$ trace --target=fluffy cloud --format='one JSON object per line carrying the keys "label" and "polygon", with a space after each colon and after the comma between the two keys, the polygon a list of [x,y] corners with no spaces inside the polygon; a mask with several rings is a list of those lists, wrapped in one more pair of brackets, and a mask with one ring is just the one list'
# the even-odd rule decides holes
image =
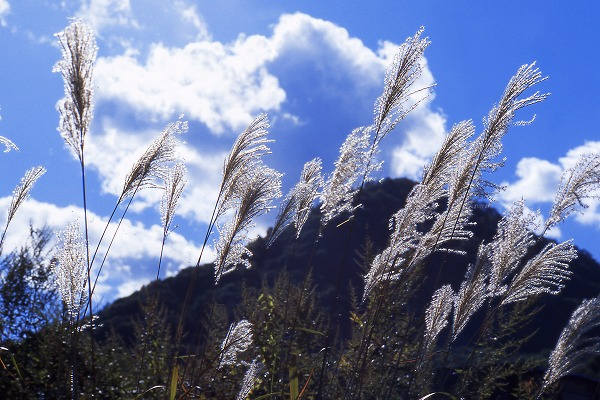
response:
{"label": "fluffy cloud", "polygon": [[218,42],[203,41],[190,43],[182,48],[168,48],[161,44],[153,44],[145,60],[139,61],[132,53],[97,60],[96,81],[99,88],[98,95],[100,101],[116,101],[128,106],[134,111],[150,118],[167,119],[184,112],[187,118],[204,122],[213,133],[222,133],[227,129],[240,130],[261,110],[277,110],[286,97],[279,85],[277,78],[270,74],[265,67],[264,38],[260,37],[244,38],[229,46]]}
{"label": "fluffy cloud", "polygon": [[[163,44],[153,44],[146,55],[133,51],[99,59],[96,71],[99,104],[116,103],[135,112],[138,118],[153,121],[165,121],[181,113],[191,120],[201,122],[214,134],[221,136],[232,131],[239,132],[261,111],[271,111],[274,120],[300,121],[311,116],[299,117],[281,109],[288,102],[298,101],[289,97],[280,84],[286,81],[289,71],[311,66],[311,72],[325,77],[322,90],[343,106],[348,97],[349,83],[354,97],[360,98],[380,91],[385,70],[397,49],[397,44],[382,42],[376,52],[370,49],[358,39],[351,37],[347,30],[328,21],[298,13],[281,16],[271,36],[254,35],[250,36],[241,35],[232,43],[223,43],[209,39],[208,34],[182,47],[168,47]],[[441,144],[445,134],[445,116],[430,108],[435,97],[433,93],[403,121],[401,135],[396,134],[384,156],[391,160],[391,174],[418,178],[423,167]],[[150,137],[145,133],[125,132],[109,120],[104,120],[102,134],[94,138],[96,150],[90,154],[108,153],[104,156],[93,156],[91,161],[99,170],[107,192],[118,194],[124,175],[134,159],[133,154]],[[199,221],[205,221],[210,213],[197,207],[206,200],[214,201],[223,152],[207,154],[190,148],[185,159],[192,176],[188,191],[182,200],[181,210]],[[195,9],[178,2],[181,13],[201,26],[202,22]],[[427,87],[435,81],[425,63],[417,87]],[[156,198],[147,199],[149,206]]]}
{"label": "fluffy cloud", "polygon": [[0,26],[6,26],[6,22],[4,17],[10,12],[10,5],[8,1],[9,0],[0,0]]}
{"label": "fluffy cloud", "polygon": [[[148,226],[125,218],[119,228],[99,281],[97,296],[113,299],[116,294],[122,295],[132,287],[115,289],[129,282],[132,277],[141,282],[148,282],[155,277],[158,259],[160,255],[163,236],[163,227],[158,225]],[[28,237],[30,225],[37,227],[47,224],[52,230],[57,231],[65,229],[68,222],[78,220],[82,223],[83,209],[74,206],[62,207],[29,199],[19,209],[9,228],[4,247],[6,253],[25,245],[24,240]],[[166,275],[183,268],[195,264],[200,253],[199,240],[192,242],[176,232],[171,232],[165,244],[162,267]],[[107,219],[88,211],[90,246],[92,253],[107,223]],[[118,221],[112,221],[109,226],[104,242],[108,242],[117,228]],[[215,258],[212,248],[206,248],[201,262],[210,262]],[[101,248],[94,263],[96,272],[106,250],[106,243]],[[7,209],[11,201],[11,197],[2,197],[0,201],[0,209]],[[0,221],[1,227],[5,222],[5,216]],[[127,267],[135,263],[137,268]]]}
{"label": "fluffy cloud", "polygon": [[[270,64],[283,61],[300,65],[309,61],[321,73],[333,76],[340,74],[354,81],[357,85],[371,88],[380,86],[385,68],[397,46],[386,41],[376,53],[365,46],[359,39],[350,37],[346,30],[330,22],[298,13],[289,15],[283,15],[273,29],[273,34],[269,37],[260,35],[240,36],[233,43],[223,43],[208,39],[194,41],[182,47],[170,47],[157,43],[151,46],[147,55],[143,56],[132,51],[110,57],[99,58],[96,72],[99,101],[115,101],[151,118],[166,119],[182,113],[188,118],[202,122],[215,134],[220,134],[228,130],[238,131],[244,128],[259,111],[277,112],[286,100],[286,94],[280,84],[281,77],[275,76],[269,68]],[[422,83],[432,83],[433,79],[426,67]],[[195,20],[195,10],[187,8],[183,12]]]}
{"label": "fluffy cloud", "polygon": [[[518,162],[515,174],[517,178],[514,182],[503,182],[502,185],[506,186],[506,190],[498,194],[498,200],[504,204],[523,198],[530,203],[540,205],[544,204],[551,205],[554,199],[562,175],[569,169],[574,167],[581,156],[589,154],[600,154],[600,141],[589,141],[582,145],[569,150],[564,157],[559,158],[558,162],[554,163],[536,158],[524,158]],[[580,223],[600,227],[600,202],[596,199],[589,199],[585,201],[589,207],[574,215],[574,220]],[[600,197],[600,192],[595,194]]]}
{"label": "fluffy cloud", "polygon": [[518,162],[515,173],[517,179],[514,183],[502,182],[507,187],[505,191],[501,193],[502,200],[512,202],[519,200],[523,198],[530,202],[536,203],[553,201],[563,171],[563,167],[545,160],[534,158],[523,158]]}

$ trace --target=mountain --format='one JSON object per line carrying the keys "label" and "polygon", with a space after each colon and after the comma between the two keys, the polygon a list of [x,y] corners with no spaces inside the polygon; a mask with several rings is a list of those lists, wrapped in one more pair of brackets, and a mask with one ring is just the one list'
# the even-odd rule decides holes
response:
{"label": "mountain", "polygon": [[[285,231],[270,248],[266,248],[266,238],[259,237],[250,244],[252,268],[237,270],[223,277],[217,287],[213,286],[213,266],[208,264],[195,269],[191,267],[183,270],[175,276],[150,284],[132,295],[117,300],[98,313],[102,326],[97,332],[100,338],[113,330],[128,341],[132,339],[134,321],[140,318],[141,303],[145,293],[157,293],[166,313],[169,323],[176,326],[189,283],[195,274],[195,283],[189,309],[184,322],[187,331],[194,332],[200,327],[214,296],[217,303],[225,305],[232,319],[235,307],[241,300],[242,286],[259,288],[263,281],[272,284],[279,273],[285,268],[296,282],[301,282],[309,268],[324,309],[331,313],[332,304],[337,304],[336,312],[347,315],[351,302],[351,286],[361,296],[364,272],[356,260],[369,240],[376,255],[386,246],[389,233],[388,229],[390,216],[403,206],[407,195],[415,183],[406,179],[386,179],[380,182],[367,184],[361,194],[360,206],[350,221],[347,215],[330,222],[319,237],[319,211],[313,210],[298,241],[294,244],[292,230]],[[544,307],[535,317],[531,325],[540,329],[523,351],[532,352],[547,352],[554,347],[562,329],[582,299],[594,297],[600,293],[600,266],[585,250],[579,250],[579,256],[572,264],[573,277],[559,296],[544,296],[539,303]],[[473,239],[461,244],[466,256],[438,252],[430,257],[425,271],[426,279],[416,295],[415,304],[424,305],[428,303],[435,288],[449,282],[456,291],[463,279],[466,267],[474,259],[479,243],[491,241],[501,216],[494,208],[475,207],[473,218]],[[337,281],[341,282],[339,300],[335,302]],[[548,241],[541,239],[534,250],[540,250]],[[347,333],[350,318],[344,318],[348,323],[342,326],[342,334]]]}

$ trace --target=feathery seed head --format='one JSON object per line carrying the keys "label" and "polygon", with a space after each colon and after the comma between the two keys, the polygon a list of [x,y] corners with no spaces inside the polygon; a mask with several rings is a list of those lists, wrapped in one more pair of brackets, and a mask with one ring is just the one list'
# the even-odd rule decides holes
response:
{"label": "feathery seed head", "polygon": [[400,255],[404,252],[398,249],[399,246],[395,246],[391,244],[379,254],[376,255],[371,264],[371,266],[364,278],[365,283],[362,301],[365,302],[377,285],[378,285],[385,281],[398,280],[403,272],[401,266],[404,260]]}
{"label": "feathery seed head", "polygon": [[5,147],[4,153],[5,152],[6,153],[12,150],[18,151],[19,150],[17,146],[10,140],[3,136],[0,136],[0,145],[4,145]]}
{"label": "feathery seed head", "polygon": [[434,345],[439,334],[448,323],[448,317],[451,311],[455,296],[454,292],[450,285],[445,285],[434,292],[431,302],[425,313],[425,321],[426,325],[423,348],[423,354],[427,354]]}
{"label": "feathery seed head", "polygon": [[298,238],[303,227],[308,218],[313,202],[317,198],[319,189],[323,186],[323,179],[321,174],[322,164],[320,158],[315,158],[304,165],[299,182],[293,187],[283,200],[269,239],[267,246],[270,246],[292,221],[296,230],[296,238]]}
{"label": "feathery seed head", "polygon": [[241,388],[235,400],[245,400],[254,386],[256,380],[263,370],[265,365],[255,359],[250,364],[246,373],[243,380]]}
{"label": "feathery seed head", "polygon": [[600,154],[589,154],[581,156],[573,168],[567,170],[561,178],[561,182],[549,217],[546,223],[545,230],[546,231],[568,217],[571,213],[575,211],[577,206],[583,208],[587,208],[586,199],[596,198],[600,198]]}
{"label": "feathery seed head", "polygon": [[570,373],[582,363],[582,359],[586,356],[594,354],[600,354],[600,342],[598,338],[589,338],[587,335],[591,330],[600,326],[600,296],[589,300],[584,300],[580,306],[574,311],[568,323],[563,330],[559,338],[555,348],[550,355],[549,360],[549,366],[544,377],[542,392],[562,377]]}
{"label": "feathery seed head", "polygon": [[58,242],[58,250],[56,254],[56,260],[52,265],[52,269],[56,277],[57,285],[63,301],[72,319],[78,314],[82,306],[87,299],[85,290],[84,289],[87,275],[86,254],[85,244],[82,238],[78,222],[76,221],[69,224],[65,231],[57,232]]}
{"label": "feathery seed head", "polygon": [[361,127],[354,130],[349,134],[340,149],[340,154],[335,163],[335,170],[324,184],[324,188],[321,197],[322,202],[321,209],[322,214],[321,223],[323,226],[339,215],[345,212],[351,212],[354,208],[352,205],[352,200],[356,191],[353,187],[357,180],[362,176],[366,176],[371,171],[376,169],[380,166],[370,164],[372,154],[370,145],[371,135],[371,128],[365,128]]}
{"label": "feathery seed head", "polygon": [[528,297],[538,295],[543,293],[554,294],[559,294],[572,273],[569,269],[569,263],[578,256],[571,240],[560,244],[550,243],[539,253],[529,261],[513,279],[507,289],[502,304],[507,304],[527,299]]}
{"label": "feathery seed head", "polygon": [[384,80],[384,93],[375,101],[375,108],[374,129],[376,133],[375,146],[413,109],[423,100],[426,96],[405,107],[413,95],[427,88],[412,89],[413,85],[422,74],[423,53],[430,43],[427,38],[420,38],[425,28],[421,27],[413,37],[409,37],[400,47],[394,57],[392,64],[388,67]]}
{"label": "feathery seed head", "polygon": [[168,124],[165,128],[150,145],[144,153],[136,162],[127,176],[119,200],[119,204],[126,198],[134,195],[141,189],[148,187],[154,187],[153,183],[154,179],[167,179],[169,171],[168,163],[175,159],[175,149],[178,142],[176,135],[187,132],[188,127],[187,122],[180,120],[176,122]]}
{"label": "feathery seed head", "polygon": [[22,203],[27,200],[33,187],[36,182],[47,170],[43,167],[40,166],[29,169],[21,180],[19,185],[14,189],[10,206],[8,210],[7,225],[13,218],[17,210]]}
{"label": "feathery seed head", "polygon": [[160,207],[161,221],[163,224],[165,236],[169,231],[174,216],[178,201],[187,182],[185,178],[186,170],[185,166],[179,162],[171,169],[170,169],[165,182],[165,188]]}
{"label": "feathery seed head", "polygon": [[487,247],[489,250],[489,256],[492,263],[490,281],[490,295],[499,296],[505,292],[506,288],[504,285],[507,279],[517,268],[526,255],[529,249],[535,242],[533,232],[539,213],[526,213],[523,199],[514,203],[507,211],[498,224],[497,232],[492,241]]}
{"label": "feathery seed head", "polygon": [[266,114],[260,114],[237,138],[230,152],[226,158],[224,163],[222,180],[219,195],[216,216],[220,216],[228,209],[234,206],[241,196],[243,186],[240,181],[245,179],[245,176],[263,156],[271,152],[267,144],[273,141],[266,138],[269,126],[268,119]]}
{"label": "feathery seed head", "polygon": [[487,283],[489,272],[488,245],[480,246],[475,264],[470,266],[465,274],[465,278],[461,284],[458,294],[454,297],[454,320],[452,330],[452,341],[454,341],[462,331],[472,316],[484,303],[488,296]]}
{"label": "feathery seed head", "polygon": [[65,97],[58,103],[57,107],[60,114],[60,120],[58,129],[64,139],[78,159],[82,162],[85,136],[89,130],[92,118],[93,107],[92,103],[93,93],[93,69],[97,53],[97,47],[94,35],[90,26],[75,18],[65,30],[55,35],[62,49],[62,58],[56,64],[52,72],[59,72],[62,76],[64,84]]}
{"label": "feathery seed head", "polygon": [[252,254],[246,246],[250,239],[248,235],[250,228],[254,226],[254,219],[273,208],[272,203],[274,199],[281,196],[281,174],[257,162],[253,168],[245,171],[245,175],[241,176],[237,179],[239,197],[233,217],[223,225],[218,227],[219,237],[215,245],[215,250],[217,254],[215,262],[215,285],[219,282],[221,276],[234,270],[236,265],[244,264],[248,269],[251,265],[247,258]]}
{"label": "feathery seed head", "polygon": [[231,324],[227,335],[221,345],[221,350],[219,368],[221,368],[225,365],[233,365],[238,363],[237,357],[239,353],[245,352],[250,346],[253,340],[252,323],[246,320],[242,320],[237,323]]}

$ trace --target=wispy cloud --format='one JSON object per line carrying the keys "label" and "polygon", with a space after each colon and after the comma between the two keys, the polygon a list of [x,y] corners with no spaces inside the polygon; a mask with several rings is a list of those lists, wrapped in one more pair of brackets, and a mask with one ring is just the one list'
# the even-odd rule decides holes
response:
{"label": "wispy cloud", "polygon": [[10,12],[10,5],[8,1],[9,0],[0,0],[0,26],[4,27],[6,24],[5,16]]}
{"label": "wispy cloud", "polygon": [[77,16],[84,20],[93,27],[97,34],[101,34],[105,29],[117,26],[137,26],[138,24],[133,16],[130,0],[83,0],[80,8],[77,12]]}

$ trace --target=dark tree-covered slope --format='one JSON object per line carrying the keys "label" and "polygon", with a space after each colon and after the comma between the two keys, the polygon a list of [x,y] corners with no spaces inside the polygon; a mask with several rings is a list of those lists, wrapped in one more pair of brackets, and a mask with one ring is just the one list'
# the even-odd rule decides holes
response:
{"label": "dark tree-covered slope", "polygon": [[[329,223],[319,239],[319,210],[313,211],[298,241],[294,244],[292,232],[288,230],[267,250],[265,238],[258,238],[248,246],[253,253],[251,269],[240,269],[223,277],[218,286],[213,286],[213,265],[203,265],[194,272],[194,268],[187,268],[175,276],[156,282],[125,298],[119,299],[105,308],[99,315],[102,326],[98,331],[100,338],[112,329],[126,339],[132,339],[133,323],[140,314],[140,303],[144,293],[158,292],[161,303],[165,308],[169,322],[175,327],[191,277],[196,273],[192,299],[185,320],[186,331],[195,332],[203,322],[214,295],[218,304],[226,305],[231,317],[236,304],[240,303],[242,286],[259,287],[263,281],[270,283],[284,269],[290,272],[295,281],[301,282],[309,268],[324,308],[329,312],[333,304],[337,304],[336,313],[347,314],[350,304],[350,286],[354,288],[359,297],[362,291],[362,270],[357,261],[368,240],[376,253],[385,247],[389,235],[388,226],[390,216],[402,206],[415,182],[405,179],[386,179],[380,182],[367,184],[361,194],[361,205],[353,219],[339,218]],[[554,346],[562,328],[582,299],[600,294],[600,266],[586,251],[579,251],[579,256],[572,264],[573,276],[560,296],[546,296],[540,300],[544,307],[531,325],[540,329],[525,350],[532,352],[546,351]],[[450,282],[456,291],[464,276],[465,269],[476,253],[479,242],[490,242],[496,231],[496,226],[501,216],[494,208],[478,207],[474,213],[474,236],[469,242],[461,244],[467,256],[443,253],[434,254],[428,261],[424,282],[419,292],[415,294],[415,305],[427,304],[435,287]],[[335,297],[338,279],[340,300],[336,302]],[[547,242],[543,240],[536,245],[540,248]]]}

